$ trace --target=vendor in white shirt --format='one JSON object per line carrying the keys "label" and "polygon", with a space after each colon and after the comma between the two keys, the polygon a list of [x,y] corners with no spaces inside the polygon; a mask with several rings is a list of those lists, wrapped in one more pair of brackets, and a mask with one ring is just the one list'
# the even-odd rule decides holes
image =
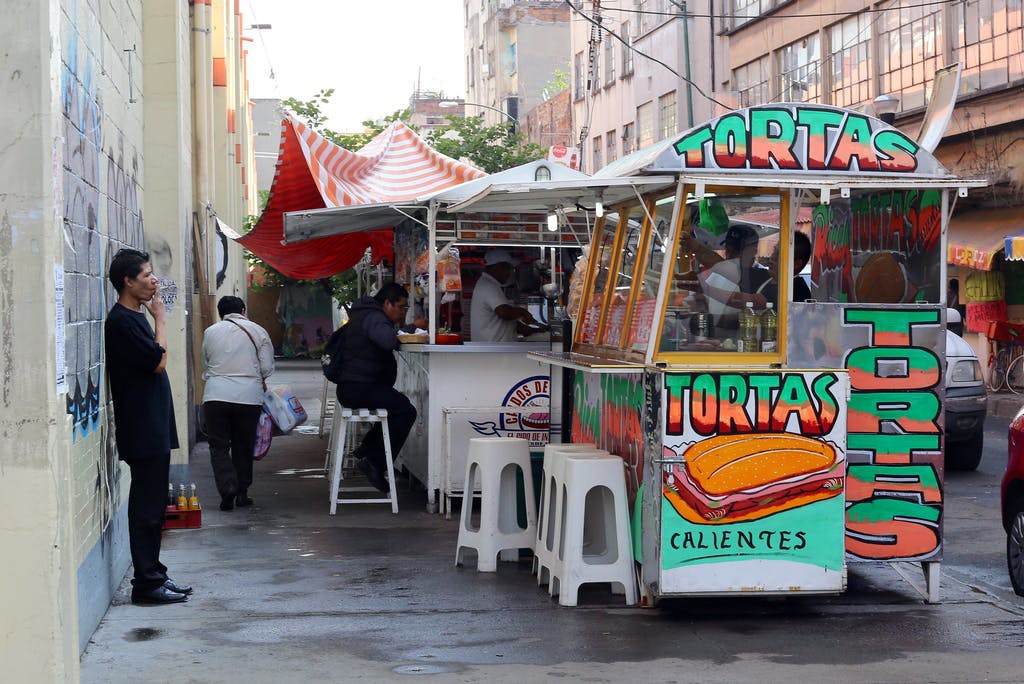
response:
{"label": "vendor in white shirt", "polygon": [[510,283],[515,267],[518,263],[507,251],[500,249],[492,249],[484,256],[485,270],[476,283],[471,301],[470,322],[473,342],[516,342],[519,334],[526,335],[546,329],[539,325],[527,309],[516,306],[505,296],[504,289]]}

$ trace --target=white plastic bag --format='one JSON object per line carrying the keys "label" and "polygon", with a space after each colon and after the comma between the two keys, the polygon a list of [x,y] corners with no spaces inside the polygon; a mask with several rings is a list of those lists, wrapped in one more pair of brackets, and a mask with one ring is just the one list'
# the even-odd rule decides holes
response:
{"label": "white plastic bag", "polygon": [[265,392],[263,404],[265,409],[270,415],[278,429],[286,434],[296,426],[305,422],[307,418],[306,412],[290,388],[285,385],[276,385],[271,387]]}

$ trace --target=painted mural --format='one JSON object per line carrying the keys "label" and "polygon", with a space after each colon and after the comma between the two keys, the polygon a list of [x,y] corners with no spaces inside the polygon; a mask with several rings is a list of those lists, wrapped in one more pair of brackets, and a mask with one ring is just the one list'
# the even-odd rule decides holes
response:
{"label": "painted mural", "polygon": [[846,458],[845,404],[847,379],[844,373],[828,371],[773,372],[731,372],[668,373],[664,377],[661,531],[662,570],[690,588],[713,586],[713,581],[699,579],[702,566],[714,565],[725,578],[738,567],[753,562],[759,563],[757,573],[723,580],[722,590],[755,585],[765,590],[813,586],[826,576],[835,582],[843,564],[843,498]]}
{"label": "painted mural", "polygon": [[812,296],[818,301],[874,303],[938,302],[940,277],[941,193],[934,189],[912,190],[860,194],[846,200],[835,199],[829,204],[820,204],[812,209],[811,227],[814,250],[811,261]]}
{"label": "painted mural", "polygon": [[642,408],[652,404],[645,399],[645,387],[641,375],[577,373],[573,390],[572,436],[574,442],[593,442],[597,446],[621,457],[626,464],[628,473],[627,488],[631,498],[635,497],[643,477],[643,461],[645,433],[642,420]]}
{"label": "painted mural", "polygon": [[797,303],[790,306],[790,329],[804,331],[800,344],[792,345],[789,364],[807,367],[847,367],[850,375],[847,487],[847,552],[852,560],[940,560],[943,504],[942,471],[943,398],[942,367],[945,340],[938,306],[907,306],[868,307],[853,304],[841,307]]}

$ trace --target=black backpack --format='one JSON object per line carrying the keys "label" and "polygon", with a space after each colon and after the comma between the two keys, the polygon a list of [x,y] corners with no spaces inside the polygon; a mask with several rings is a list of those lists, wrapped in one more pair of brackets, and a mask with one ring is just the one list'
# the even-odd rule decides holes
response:
{"label": "black backpack", "polygon": [[321,359],[323,374],[329,381],[336,384],[340,381],[344,365],[343,361],[344,357],[344,340],[347,333],[348,323],[342,325],[335,331],[332,334],[326,343],[324,349]]}

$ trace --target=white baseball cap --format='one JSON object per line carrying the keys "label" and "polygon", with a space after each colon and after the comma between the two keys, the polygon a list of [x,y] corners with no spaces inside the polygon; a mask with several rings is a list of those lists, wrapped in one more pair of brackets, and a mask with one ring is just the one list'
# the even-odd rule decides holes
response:
{"label": "white baseball cap", "polygon": [[517,260],[512,257],[508,251],[501,249],[492,249],[486,253],[484,260],[485,265],[488,266],[504,263],[508,263],[514,266],[519,264],[518,260]]}

